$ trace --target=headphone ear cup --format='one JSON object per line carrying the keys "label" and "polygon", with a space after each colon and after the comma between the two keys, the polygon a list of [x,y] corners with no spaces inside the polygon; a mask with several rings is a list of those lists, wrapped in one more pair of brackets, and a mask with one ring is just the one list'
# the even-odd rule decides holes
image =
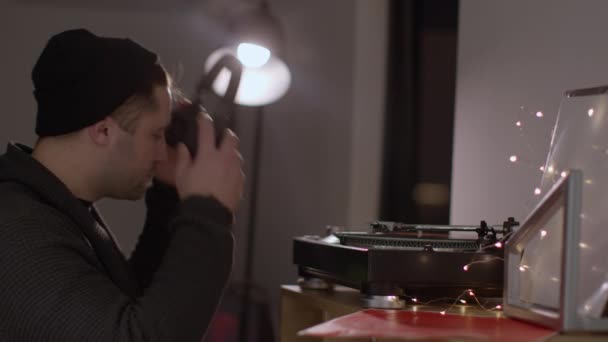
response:
{"label": "headphone ear cup", "polygon": [[165,136],[167,144],[172,147],[176,147],[179,142],[183,142],[188,149],[192,157],[194,158],[197,152],[198,144],[198,121],[197,116],[200,115],[200,109],[198,105],[192,104],[185,104],[187,105],[180,106],[172,112],[172,117],[171,122],[165,133]]}

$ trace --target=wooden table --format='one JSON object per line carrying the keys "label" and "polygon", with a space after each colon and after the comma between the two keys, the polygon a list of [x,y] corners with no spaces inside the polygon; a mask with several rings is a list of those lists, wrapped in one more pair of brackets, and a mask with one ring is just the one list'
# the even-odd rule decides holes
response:
{"label": "wooden table", "polygon": [[[393,339],[375,339],[319,338],[303,337],[297,336],[297,332],[335,318],[361,311],[360,291],[344,287],[336,286],[332,292],[311,290],[302,290],[298,285],[282,285],[281,290],[281,311],[280,334],[281,342],[348,342],[371,341],[397,341]],[[458,305],[451,308],[447,313],[488,317],[502,317],[502,311],[486,311],[475,305]],[[556,335],[547,340],[553,342],[591,342],[608,341],[608,335]],[[435,312],[445,311],[445,306],[408,305],[404,310]],[[461,339],[450,339],[450,341],[464,341]]]}

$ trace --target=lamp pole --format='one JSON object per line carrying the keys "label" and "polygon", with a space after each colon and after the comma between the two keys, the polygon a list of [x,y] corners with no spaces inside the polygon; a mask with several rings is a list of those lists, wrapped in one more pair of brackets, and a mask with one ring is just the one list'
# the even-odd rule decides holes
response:
{"label": "lamp pole", "polygon": [[257,226],[257,215],[258,187],[260,176],[260,160],[263,132],[264,107],[262,105],[256,109],[253,143],[253,150],[251,167],[250,172],[252,181],[251,186],[249,200],[249,214],[247,232],[245,262],[244,276],[243,280],[244,286],[244,292],[241,303],[241,308],[239,324],[239,341],[247,341],[247,334],[249,326],[249,316],[251,297],[251,292],[253,285],[253,259]]}

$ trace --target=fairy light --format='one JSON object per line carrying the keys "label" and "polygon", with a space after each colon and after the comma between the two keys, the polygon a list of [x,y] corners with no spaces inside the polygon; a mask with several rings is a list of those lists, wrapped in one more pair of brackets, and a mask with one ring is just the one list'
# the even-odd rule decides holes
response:
{"label": "fairy light", "polygon": [[499,257],[495,257],[490,259],[484,260],[473,261],[463,266],[463,270],[466,271],[468,271],[472,265],[488,263],[495,260],[504,260],[504,259]]}
{"label": "fairy light", "polygon": [[548,171],[550,174],[554,172],[554,168],[551,164],[548,168]]}
{"label": "fairy light", "polygon": [[594,115],[594,110],[595,109],[591,108],[587,111],[588,116],[591,117]]}
{"label": "fairy light", "polygon": [[561,174],[561,177],[565,178],[567,176],[567,172],[565,171],[564,170]]}
{"label": "fairy light", "polygon": [[591,179],[587,179],[586,181],[585,179],[585,184],[589,185],[593,184],[593,181]]}
{"label": "fairy light", "polygon": [[536,195],[540,195],[541,193],[541,189],[539,188],[535,188],[534,193]]}
{"label": "fairy light", "polygon": [[497,242],[493,245],[498,248],[502,248],[503,246],[502,242],[498,241],[500,242]]}
{"label": "fairy light", "polygon": [[[461,311],[466,309],[466,306],[460,306],[461,305],[471,305],[470,300],[466,300],[462,298],[468,295],[481,309],[486,311],[491,312],[495,310],[501,310],[503,306],[497,305],[489,308],[484,305],[488,302],[484,302],[483,305],[476,296],[472,289],[466,289],[458,296],[455,299],[446,297],[441,298],[437,298],[426,302],[420,303],[417,299],[413,297],[409,297],[411,301],[419,304],[420,305],[428,305],[434,302],[444,301],[451,301],[451,304],[446,308],[438,312],[442,315],[444,315],[451,310],[457,305],[460,307]],[[417,311],[418,305],[412,306],[413,311]]]}
{"label": "fairy light", "polygon": [[510,161],[514,163],[517,162],[518,158],[516,155],[511,155],[509,158]]}
{"label": "fairy light", "polygon": [[541,111],[537,111],[539,112],[536,112],[536,117],[541,118],[544,116],[542,112]]}
{"label": "fairy light", "polygon": [[541,239],[543,239],[548,234],[546,230],[541,230],[540,233]]}
{"label": "fairy light", "polygon": [[522,125],[521,121],[518,121],[514,124],[518,127],[521,127]]}
{"label": "fairy light", "polygon": [[544,166],[540,166],[539,169],[541,172],[544,172],[545,170]]}
{"label": "fairy light", "polygon": [[522,266],[520,266],[519,269],[521,272],[525,272],[526,269]]}

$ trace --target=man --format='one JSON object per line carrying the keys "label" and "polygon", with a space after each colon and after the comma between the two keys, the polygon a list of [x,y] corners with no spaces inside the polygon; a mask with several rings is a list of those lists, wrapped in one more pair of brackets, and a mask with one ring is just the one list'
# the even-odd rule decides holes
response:
{"label": "man", "polygon": [[[174,151],[165,145],[164,132],[170,122],[171,93],[168,79],[155,54],[128,39],[104,38],[81,29],[63,32],[50,38],[33,70],[34,94],[38,105],[36,132],[39,138],[33,151],[24,145],[10,143],[5,154],[0,157],[0,341],[54,342],[99,341],[201,341],[224,290],[232,266],[233,240],[230,227],[242,193],[243,177],[237,137],[229,130],[219,147],[215,146],[215,134],[209,117],[200,115],[198,153],[193,158],[182,143]],[[92,203],[102,198],[137,200],[145,194],[147,209],[146,223],[135,250],[128,261],[121,254]]]}

